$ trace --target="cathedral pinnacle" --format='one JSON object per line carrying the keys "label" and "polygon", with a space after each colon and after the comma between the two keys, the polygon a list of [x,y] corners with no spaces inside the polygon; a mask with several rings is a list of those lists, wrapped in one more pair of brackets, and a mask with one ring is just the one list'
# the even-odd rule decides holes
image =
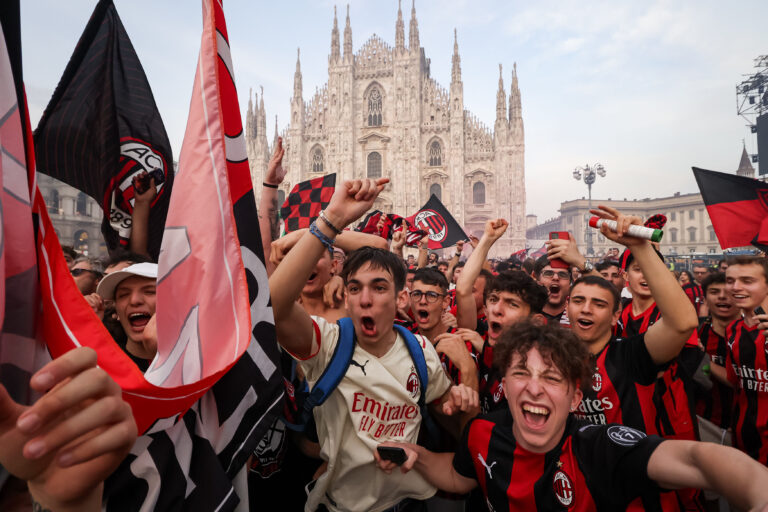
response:
{"label": "cathedral pinnacle", "polygon": [[750,158],[746,150],[745,142],[743,145],[743,149],[740,161],[739,166],[736,172],[737,175],[750,178],[754,178],[755,170],[751,163]]}
{"label": "cathedral pinnacle", "polygon": [[497,118],[497,122],[502,119],[505,120],[507,119],[506,105],[506,95],[503,82],[502,69],[502,65],[500,62],[499,67],[500,76],[499,74],[499,84],[497,94],[497,104],[496,108]]}
{"label": "cathedral pinnacle", "polygon": [[420,47],[419,37],[418,24],[416,17],[415,0],[413,0],[412,6],[410,23],[409,28],[409,47],[411,51],[418,51]]}
{"label": "cathedral pinnacle", "polygon": [[300,65],[300,48],[297,48],[297,56],[296,69],[294,77],[294,98],[301,99],[302,95],[302,75]]}
{"label": "cathedral pinnacle", "polygon": [[334,4],[334,16],[332,33],[331,42],[331,60],[338,60],[340,56],[340,50],[339,33],[336,7]]}
{"label": "cathedral pinnacle", "polygon": [[457,31],[455,27],[454,32],[454,51],[452,59],[452,82],[456,83],[461,81],[461,62],[458,48],[457,35]]}
{"label": "cathedral pinnacle", "polygon": [[404,50],[404,24],[402,14],[401,4],[401,0],[398,0],[398,9],[396,27],[396,38],[395,36],[396,44],[396,49],[400,50]]}
{"label": "cathedral pinnacle", "polygon": [[347,59],[352,57],[352,32],[350,18],[350,11],[349,4],[347,4],[347,9],[346,24],[344,32],[344,58]]}

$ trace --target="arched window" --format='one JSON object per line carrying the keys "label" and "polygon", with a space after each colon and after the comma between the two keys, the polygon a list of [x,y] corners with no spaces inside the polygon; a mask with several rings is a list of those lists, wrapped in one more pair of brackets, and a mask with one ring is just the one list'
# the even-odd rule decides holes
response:
{"label": "arched window", "polygon": [[317,146],[313,149],[312,156],[312,172],[317,173],[322,173],[324,165],[323,158],[323,152],[321,146]]}
{"label": "arched window", "polygon": [[485,204],[485,186],[483,182],[476,182],[473,187],[473,204]]}
{"label": "arched window", "polygon": [[87,196],[82,192],[80,192],[77,197],[76,204],[76,214],[85,216],[87,213]]}
{"label": "arched window", "polygon": [[434,195],[436,196],[438,200],[442,201],[441,192],[441,185],[437,183],[433,183],[430,187],[429,191],[430,195]]}
{"label": "arched window", "polygon": [[54,188],[51,191],[48,207],[48,211],[55,214],[59,214],[60,202],[60,198],[58,190]]}
{"label": "arched window", "polygon": [[367,178],[380,178],[382,175],[382,158],[379,152],[373,152],[368,155],[367,160]]}
{"label": "arched window", "polygon": [[430,166],[442,166],[442,151],[440,143],[438,140],[434,140],[430,145],[429,150],[429,155],[428,162]]}
{"label": "arched window", "polygon": [[376,87],[372,88],[368,98],[368,114],[367,123],[369,127],[382,126],[382,96],[380,90]]}

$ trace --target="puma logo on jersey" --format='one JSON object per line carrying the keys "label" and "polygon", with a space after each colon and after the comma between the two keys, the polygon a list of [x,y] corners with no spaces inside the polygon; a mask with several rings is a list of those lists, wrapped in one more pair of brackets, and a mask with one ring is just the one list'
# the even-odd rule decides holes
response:
{"label": "puma logo on jersey", "polygon": [[485,468],[487,471],[490,479],[492,479],[492,475],[491,471],[492,467],[498,462],[495,461],[488,465],[481,454],[479,452],[477,456],[477,457],[480,462]]}
{"label": "puma logo on jersey", "polygon": [[355,359],[352,359],[350,364],[351,364],[360,368],[365,376],[367,376],[366,369],[365,371],[365,366],[368,364],[369,360],[366,360],[362,365],[354,360]]}

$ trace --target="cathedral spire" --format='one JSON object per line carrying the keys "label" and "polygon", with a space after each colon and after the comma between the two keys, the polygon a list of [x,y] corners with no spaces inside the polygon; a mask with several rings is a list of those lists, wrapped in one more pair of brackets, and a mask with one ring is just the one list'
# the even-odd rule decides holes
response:
{"label": "cathedral spire", "polygon": [[273,147],[272,145],[273,151],[277,146],[278,138],[279,134],[278,129],[278,117],[279,116],[275,115],[275,125],[273,143]]}
{"label": "cathedral spire", "polygon": [[331,42],[331,60],[335,62],[340,58],[340,50],[339,33],[336,7],[334,4],[334,16],[332,33]]}
{"label": "cathedral spire", "polygon": [[507,120],[506,103],[506,95],[503,82],[502,72],[502,64],[499,64],[499,79],[497,95],[496,115],[497,123],[501,120]]}
{"label": "cathedral spire", "polygon": [[344,33],[344,58],[347,59],[352,57],[352,32],[350,18],[349,8],[349,4],[347,4],[347,10],[346,23]]}
{"label": "cathedral spire", "polygon": [[455,27],[454,32],[454,50],[452,60],[452,82],[461,82],[461,63],[458,46],[457,37],[457,31]]}
{"label": "cathedral spire", "polygon": [[522,118],[521,107],[521,100],[516,67],[516,63],[513,64],[512,82],[509,100],[509,119],[511,123],[516,120]]}
{"label": "cathedral spire", "polygon": [[404,23],[402,15],[401,0],[398,0],[398,9],[396,27],[396,38],[395,36],[396,44],[396,49],[401,51],[404,50]]}
{"label": "cathedral spire", "polygon": [[252,98],[253,94],[252,88],[249,88],[249,98],[247,110],[246,115],[246,137],[252,137],[256,135],[254,123],[254,119],[253,104]]}
{"label": "cathedral spire", "polygon": [[743,143],[743,149],[740,161],[739,167],[736,172],[736,175],[750,178],[754,178],[755,170],[751,163],[748,153],[747,154],[745,143]]}
{"label": "cathedral spire", "polygon": [[413,0],[412,6],[410,23],[409,30],[409,47],[411,51],[418,51],[420,47],[418,25],[416,17],[415,0]]}
{"label": "cathedral spire", "polygon": [[294,76],[294,98],[301,100],[302,96],[302,75],[300,65],[300,48],[297,48],[297,55],[296,70]]}
{"label": "cathedral spire", "polygon": [[266,141],[266,113],[264,103],[264,91],[263,86],[260,86],[261,94],[259,101],[258,112],[259,110],[258,119],[258,129],[261,134],[265,134],[264,135]]}

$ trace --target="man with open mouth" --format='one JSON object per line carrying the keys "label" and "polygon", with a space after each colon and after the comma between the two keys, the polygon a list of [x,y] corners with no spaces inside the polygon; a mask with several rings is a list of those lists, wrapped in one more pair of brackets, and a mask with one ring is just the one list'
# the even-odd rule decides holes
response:
{"label": "man with open mouth", "polygon": [[657,496],[666,490],[682,487],[708,488],[724,494],[741,509],[764,510],[768,504],[768,470],[735,449],[708,443],[662,439],[620,424],[596,425],[578,419],[572,414],[582,398],[583,388],[590,386],[591,358],[586,346],[580,343],[573,333],[560,327],[522,322],[504,334],[496,347],[495,363],[503,374],[507,408],[473,419],[466,428],[457,452],[435,453],[415,444],[386,442],[382,445],[403,448],[407,457],[400,467],[377,456],[377,463],[384,472],[405,474],[414,469],[435,486],[449,492],[465,493],[479,486],[490,510],[553,511],[615,511],[627,509],[628,504],[640,496]]}
{"label": "man with open mouth", "polygon": [[[623,215],[615,209],[602,207],[592,213],[618,222],[617,234],[604,227],[601,231],[608,238],[627,247],[644,278],[643,282],[656,301],[661,317],[643,333],[619,339],[612,334],[620,314],[620,294],[611,283],[599,276],[587,276],[574,283],[568,305],[568,313],[573,331],[596,358],[596,368],[591,383],[578,407],[577,415],[596,424],[615,422],[646,432],[657,433],[657,411],[649,409],[657,377],[680,352],[697,325],[697,317],[692,305],[649,241],[625,235],[630,224],[641,225],[641,218]],[[633,504],[633,511],[643,506],[653,509],[661,504],[646,502]],[[675,495],[667,494],[662,497],[675,507]]]}
{"label": "man with open mouth", "polygon": [[[396,310],[406,307],[405,270],[400,258],[388,251],[366,247],[348,254],[341,272],[346,288],[346,309],[353,326],[355,343],[350,364],[341,380],[322,405],[314,408],[321,457],[328,462],[327,470],[312,487],[304,510],[383,511],[429,498],[437,489],[420,477],[382,474],[376,469],[373,452],[380,441],[392,439],[415,442],[423,418],[420,406],[421,382],[414,368],[414,361],[402,336],[394,326]],[[342,229],[366,213],[389,179],[346,181],[337,188],[326,209],[284,258],[269,280],[278,342],[297,359],[312,388],[332,359],[340,334],[340,326],[309,315],[296,301],[322,253],[332,247],[334,239]],[[453,386],[443,370],[434,347],[426,339],[417,337],[429,373],[424,398],[434,411],[465,423],[478,412],[477,393],[464,385]]]}

